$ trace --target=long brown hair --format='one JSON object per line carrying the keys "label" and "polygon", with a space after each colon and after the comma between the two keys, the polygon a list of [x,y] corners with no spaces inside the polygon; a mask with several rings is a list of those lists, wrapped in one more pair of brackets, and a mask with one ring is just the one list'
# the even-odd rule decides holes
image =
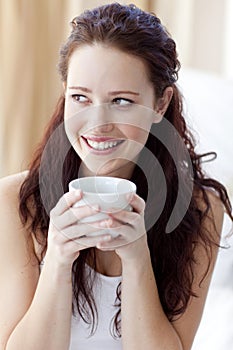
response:
{"label": "long brown hair", "polygon": [[[178,186],[183,186],[178,181],[177,170],[172,157],[165,145],[153,135],[163,133],[163,119],[160,124],[153,125],[145,147],[151,151],[155,156],[163,170],[166,181],[167,191],[166,201],[163,210],[158,219],[147,231],[148,243],[153,268],[163,309],[170,321],[184,312],[191,296],[195,296],[192,290],[195,263],[194,250],[199,241],[205,247],[207,256],[211,259],[211,247],[218,244],[209,232],[205,232],[202,224],[210,209],[210,204],[204,188],[211,188],[215,190],[223,203],[228,214],[232,219],[230,202],[225,187],[215,180],[204,175],[201,164],[204,155],[200,155],[195,152],[195,143],[191,133],[187,128],[182,109],[182,97],[176,85],[180,64],[177,58],[176,45],[158,18],[153,14],[145,12],[133,5],[124,6],[117,3],[113,3],[84,13],[72,20],[72,30],[68,39],[61,49],[58,68],[63,82],[66,82],[69,59],[73,51],[82,45],[100,43],[117,48],[125,52],[138,57],[145,62],[150,80],[153,84],[156,97],[162,96],[165,88],[169,86],[173,87],[173,96],[164,117],[173,125],[182,139],[189,153],[192,165],[194,190],[189,206],[180,224],[169,234],[165,234],[166,226],[175,203],[178,191]],[[64,192],[68,192],[68,182],[77,177],[81,161],[68,141],[63,124],[65,98],[61,96],[59,100],[46,132],[30,164],[29,173],[20,190],[19,198],[20,202],[19,209],[22,221],[25,225],[30,222],[30,229],[45,250],[47,246],[47,237],[49,222],[49,212],[55,205]],[[98,316],[92,292],[92,281],[84,279],[84,268],[87,257],[92,259],[95,267],[95,249],[87,249],[81,251],[80,255],[73,265],[73,285],[74,303],[77,307],[78,312],[85,322],[92,324],[92,333]],[[136,184],[138,193],[146,202],[148,193],[148,181],[152,183],[154,202],[146,206],[145,221],[157,214],[156,207],[160,197],[160,179],[156,176],[155,167],[142,151],[138,164],[135,168],[132,179]],[[117,310],[114,320],[116,334],[120,337],[121,283],[117,289]],[[205,210],[200,209],[195,193],[202,193],[205,206]],[[42,160],[44,153],[49,154],[50,163]],[[61,173],[62,185],[57,185],[58,172]],[[174,141],[172,133],[169,137],[171,145]],[[42,191],[47,193],[46,199],[41,197]],[[143,169],[147,169],[147,176],[145,176]],[[53,142],[48,141],[53,134]],[[182,180],[185,185],[185,173]]]}

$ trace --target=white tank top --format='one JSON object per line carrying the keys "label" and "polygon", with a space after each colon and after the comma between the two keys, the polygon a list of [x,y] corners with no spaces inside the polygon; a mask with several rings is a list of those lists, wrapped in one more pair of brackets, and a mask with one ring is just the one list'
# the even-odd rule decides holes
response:
{"label": "white tank top", "polygon": [[[112,319],[116,314],[118,308],[114,306],[116,295],[117,286],[122,279],[122,276],[112,277],[106,276],[96,272],[88,265],[86,263],[86,272],[96,273],[96,276],[93,287],[93,293],[98,313],[98,325],[93,335],[89,336],[91,327],[83,321],[78,312],[76,317],[72,315],[70,345],[69,350],[122,350],[122,343],[121,338],[114,339],[111,334],[113,322]],[[41,265],[42,268],[43,263]]]}

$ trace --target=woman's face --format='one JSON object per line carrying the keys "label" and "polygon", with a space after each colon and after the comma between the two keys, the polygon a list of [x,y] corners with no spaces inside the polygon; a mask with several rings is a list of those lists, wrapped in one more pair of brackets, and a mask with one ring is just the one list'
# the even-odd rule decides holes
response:
{"label": "woman's face", "polygon": [[69,62],[67,81],[65,85],[65,129],[68,137],[74,149],[82,160],[84,166],[83,175],[107,175],[125,177],[130,177],[138,156],[146,142],[151,126],[156,115],[152,112],[155,108],[155,100],[154,89],[148,78],[144,62],[138,58],[127,54],[120,50],[98,44],[91,45],[85,45],[75,50],[71,56]]}

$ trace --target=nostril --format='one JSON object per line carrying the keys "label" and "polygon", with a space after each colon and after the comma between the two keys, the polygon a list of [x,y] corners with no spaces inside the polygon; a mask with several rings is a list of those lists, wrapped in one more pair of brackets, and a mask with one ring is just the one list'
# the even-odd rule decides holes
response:
{"label": "nostril", "polygon": [[93,132],[104,133],[106,133],[112,131],[114,128],[114,124],[110,123],[100,123],[98,124],[94,127]]}

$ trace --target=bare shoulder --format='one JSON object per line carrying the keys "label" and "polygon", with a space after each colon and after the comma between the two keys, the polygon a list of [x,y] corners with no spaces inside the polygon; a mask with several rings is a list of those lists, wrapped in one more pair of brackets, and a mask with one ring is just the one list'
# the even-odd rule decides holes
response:
{"label": "bare shoulder", "polygon": [[27,171],[0,179],[0,204],[1,208],[0,215],[0,283],[1,286],[0,291],[0,327],[1,331],[0,338],[0,348],[5,347],[6,342],[11,332],[27,310],[32,300],[39,278],[39,269],[37,260],[34,251],[34,247],[30,233],[25,228],[21,222],[18,209],[19,203],[18,194],[21,186],[27,175]]}
{"label": "bare shoulder", "polygon": [[1,252],[0,256],[4,255],[3,246],[9,253],[9,249],[6,248],[11,246],[11,252],[17,252],[21,247],[27,243],[28,250],[28,254],[33,253],[34,249],[32,244],[31,234],[23,226],[20,218],[19,211],[19,194],[20,188],[28,173],[26,170],[25,172],[19,173],[5,177],[0,179],[0,204],[1,208],[0,215],[0,242]]}
{"label": "bare shoulder", "polygon": [[14,197],[16,198],[18,195],[19,189],[23,182],[26,178],[28,174],[28,172],[27,170],[22,172],[7,176],[0,179],[0,189],[1,195],[9,197],[12,199]]}
{"label": "bare shoulder", "polygon": [[[27,172],[23,172],[17,174],[11,175],[0,179],[0,201],[1,209],[0,216],[1,220],[0,235],[0,240],[4,239],[5,234],[4,233],[8,232],[8,237],[10,238],[9,234],[10,230],[13,226],[22,232],[23,230],[21,223],[18,209],[19,203],[19,191],[21,186],[27,175]],[[17,235],[16,231],[11,233]]]}
{"label": "bare shoulder", "polygon": [[224,212],[225,212],[224,205],[216,191],[212,189],[205,189],[205,193],[208,199],[209,203],[209,207],[208,209],[206,203],[204,200],[203,194],[198,196],[198,202],[199,208],[203,211],[207,210],[206,216],[203,222],[203,227],[206,229],[207,235],[209,231],[209,233],[212,237],[217,239],[218,241],[220,238],[223,222]]}
{"label": "bare shoulder", "polygon": [[0,179],[0,204],[1,208],[0,215],[0,223],[1,221],[0,230],[0,251],[1,249],[0,259],[4,256],[5,252],[9,252],[9,248],[11,248],[10,252],[16,252],[24,246],[25,248],[25,243],[27,243],[28,250],[28,254],[34,251],[33,247],[30,233],[24,228],[20,219],[19,210],[19,192],[20,188],[28,173],[27,171],[24,172],[8,176]]}

